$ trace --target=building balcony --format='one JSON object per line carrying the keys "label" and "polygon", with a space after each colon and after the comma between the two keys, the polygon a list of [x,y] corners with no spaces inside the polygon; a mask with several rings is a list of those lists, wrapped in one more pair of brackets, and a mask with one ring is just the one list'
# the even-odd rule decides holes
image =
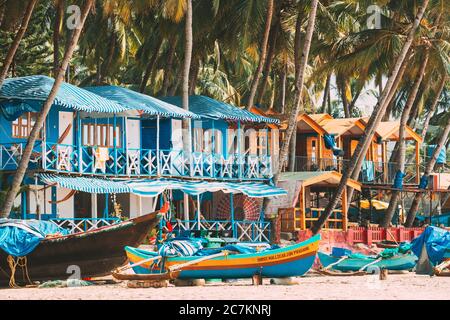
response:
{"label": "building balcony", "polygon": [[[100,176],[144,178],[153,177],[183,177],[200,179],[241,180],[266,180],[272,177],[271,156],[234,154],[228,155],[200,152],[186,152],[182,150],[166,150],[98,147],[94,146],[81,146],[44,142],[36,142],[28,168],[37,171]],[[8,171],[16,170],[26,143],[8,143],[0,145],[0,170]]]}
{"label": "building balcony", "polygon": [[[366,160],[362,166],[358,181],[364,184],[393,184],[397,169],[397,163],[393,162],[370,161]],[[350,160],[338,158],[321,158],[297,156],[295,158],[294,172],[311,171],[336,171],[342,173]],[[414,163],[405,163],[405,171],[406,175],[403,180],[404,184],[419,184],[421,174],[423,171],[423,165]],[[287,173],[289,170],[287,167],[286,169]]]}

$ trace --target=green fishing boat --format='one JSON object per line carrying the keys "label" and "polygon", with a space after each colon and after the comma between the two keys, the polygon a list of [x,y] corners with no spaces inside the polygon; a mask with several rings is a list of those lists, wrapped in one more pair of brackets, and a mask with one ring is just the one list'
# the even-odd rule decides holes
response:
{"label": "green fishing boat", "polygon": [[360,254],[353,254],[349,256],[337,257],[326,253],[318,252],[318,257],[323,268],[346,272],[353,271],[366,271],[368,272],[374,268],[399,271],[402,270],[410,270],[414,268],[418,259],[414,254],[400,254],[390,257],[385,258],[378,256],[368,256]]}

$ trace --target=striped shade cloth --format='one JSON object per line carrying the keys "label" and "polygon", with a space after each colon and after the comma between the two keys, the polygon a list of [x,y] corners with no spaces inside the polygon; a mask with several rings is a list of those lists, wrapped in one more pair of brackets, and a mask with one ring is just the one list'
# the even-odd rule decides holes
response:
{"label": "striped shade cloth", "polygon": [[132,193],[140,196],[149,197],[154,197],[160,194],[166,190],[179,190],[192,196],[196,196],[206,192],[214,192],[221,191],[227,193],[242,193],[248,196],[257,198],[282,196],[288,194],[285,190],[268,184],[256,182],[243,182],[235,183],[231,182],[199,181],[194,181],[171,179],[137,180],[110,180],[98,178],[84,177],[72,177],[47,174],[41,174],[40,177],[43,182],[47,184],[57,183],[61,187],[91,193]]}
{"label": "striped shade cloth", "polygon": [[185,110],[179,107],[144,94],[142,94],[126,88],[114,86],[98,86],[96,87],[85,87],[85,89],[107,99],[112,100],[129,109],[142,111],[144,114],[169,118],[201,118],[193,113]]}
{"label": "striped shade cloth", "polygon": [[[261,123],[273,123],[278,124],[281,122],[277,119],[275,119],[261,116],[244,109],[239,108],[223,102],[215,100],[209,97],[198,95],[193,95],[189,97],[189,110],[198,115],[204,118],[217,119],[232,121],[237,121]],[[176,97],[168,96],[159,99],[178,106],[182,106],[182,101],[181,97],[177,96]]]}
{"label": "striped shade cloth", "polygon": [[[7,103],[9,107],[17,106],[23,108],[26,106],[30,109],[22,111],[40,111],[42,104],[47,98],[54,84],[54,79],[46,76],[38,75],[6,79],[3,84],[0,90],[0,100],[1,104]],[[73,85],[63,82],[60,87],[54,100],[53,105],[76,110],[90,112],[102,112],[115,113],[127,110],[128,109],[114,101],[106,99],[91,92]]]}

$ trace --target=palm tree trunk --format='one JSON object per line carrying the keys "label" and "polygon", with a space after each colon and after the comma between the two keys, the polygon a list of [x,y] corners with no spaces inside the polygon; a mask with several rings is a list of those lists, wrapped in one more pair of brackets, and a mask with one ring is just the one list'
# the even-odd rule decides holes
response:
{"label": "palm tree trunk", "polygon": [[[182,98],[182,106],[184,110],[189,110],[189,75],[191,63],[192,51],[193,44],[192,25],[192,0],[187,0],[187,7],[185,19],[185,42],[184,63],[183,67]],[[192,149],[190,141],[190,123],[189,119],[183,119],[182,123],[183,135],[183,145],[185,152],[190,153]]]}
{"label": "palm tree trunk", "polygon": [[[427,164],[424,173],[423,177],[428,177],[430,174],[432,172],[442,148],[445,144],[448,137],[450,133],[450,122],[448,122],[445,128],[443,133],[440,138],[431,158]],[[413,201],[410,207],[405,224],[406,227],[411,227],[415,219],[419,204],[423,193],[421,192],[417,192],[414,197]]]}
{"label": "palm tree trunk", "polygon": [[325,113],[327,108],[327,101],[329,96],[331,81],[331,74],[329,74],[326,79],[326,82],[324,90],[324,94],[322,102],[321,111],[323,113]]}
{"label": "palm tree trunk", "polygon": [[8,72],[17,50],[24,35],[28,27],[29,22],[31,18],[35,5],[38,0],[29,0],[27,7],[21,22],[21,25],[15,36],[13,41],[9,49],[5,59],[3,63],[2,69],[0,73],[0,89],[7,76]]}
{"label": "palm tree trunk", "polygon": [[263,40],[261,44],[261,51],[257,68],[253,77],[247,107],[249,111],[254,105],[254,100],[263,68],[265,62],[269,36],[271,25],[273,10],[274,0],[268,0],[268,4],[266,18],[265,27],[265,31],[263,36]]}
{"label": "palm tree trunk", "polygon": [[[375,132],[376,128],[380,122],[386,110],[387,105],[389,102],[389,96],[393,96],[393,86],[399,72],[408,53],[414,38],[415,33],[423,16],[426,7],[427,7],[429,0],[425,0],[419,9],[412,26],[409,32],[406,40],[394,66],[392,73],[383,91],[383,93],[372,114],[365,129],[365,133],[357,146],[352,158],[348,164],[347,168],[343,171],[343,175],[338,186],[323,213],[312,227],[311,230],[313,234],[317,234],[321,229],[335,208],[344,191],[347,186],[347,182],[352,175],[355,169],[360,170],[362,162]],[[360,158],[361,158],[361,163],[357,166]]]}
{"label": "palm tree trunk", "polygon": [[144,72],[140,86],[139,92],[143,93],[144,92],[151,74],[155,63],[159,53],[159,51],[163,41],[162,37],[158,42],[154,51],[148,63]]}
{"label": "palm tree trunk", "polygon": [[281,77],[281,101],[279,113],[283,114],[285,113],[286,97],[287,87],[287,65],[286,63],[283,67],[283,69]]}
{"label": "palm tree trunk", "polygon": [[60,36],[64,14],[64,7],[65,5],[64,0],[57,0],[55,4],[56,14],[53,30],[53,77],[56,78],[60,62],[59,52],[60,48]]}
{"label": "palm tree trunk", "polygon": [[[277,183],[280,172],[281,172],[287,158],[290,142],[294,133],[297,128],[297,118],[302,105],[302,91],[304,80],[304,75],[308,60],[312,37],[314,30],[317,8],[318,4],[318,0],[312,0],[311,6],[305,38],[301,55],[299,60],[298,68],[296,67],[295,99],[294,108],[292,111],[288,121],[288,125],[280,152],[280,156],[278,169],[274,177],[274,182]],[[297,19],[296,36],[295,34],[296,40],[295,46],[299,47],[301,16],[302,12],[299,11]],[[301,52],[298,49],[297,53]]]}
{"label": "palm tree trunk", "polygon": [[34,145],[45,120],[48,113],[52,105],[60,86],[63,81],[69,62],[77,45],[84,24],[93,4],[94,0],[87,0],[82,10],[79,24],[73,32],[70,44],[65,54],[59,70],[58,75],[55,80],[53,86],[47,99],[44,103],[42,109],[39,113],[30,134],[25,147],[10,189],[7,193],[3,208],[0,213],[0,217],[7,217],[12,209],[14,201],[18,193],[27,169]]}
{"label": "palm tree trunk", "polygon": [[191,95],[195,94],[195,90],[197,82],[199,70],[200,61],[198,59],[194,59],[191,65],[190,75],[189,84],[189,95]]}
{"label": "palm tree trunk", "polygon": [[278,34],[279,27],[279,23],[276,23],[270,32],[268,47],[269,48],[266,61],[265,60],[265,64],[261,81],[261,86],[258,95],[258,103],[261,105],[263,101],[268,81],[269,75],[273,62],[275,56],[276,42]]}
{"label": "palm tree trunk", "polygon": [[170,83],[170,79],[169,74],[172,70],[174,58],[178,40],[178,36],[177,38],[175,34],[171,39],[167,56],[167,63],[166,67],[164,71],[164,78],[163,82],[162,91],[161,90],[162,96],[168,95],[167,94],[167,93]]}
{"label": "palm tree trunk", "polygon": [[[401,117],[400,122],[398,146],[398,150],[396,172],[401,172],[402,174],[405,170],[406,144],[405,138],[407,121],[409,117],[421,83],[423,79],[429,56],[428,49],[422,62],[411,91],[409,95],[403,111]],[[400,192],[399,190],[392,190],[391,196],[390,200],[389,205],[386,211],[381,224],[382,227],[389,227],[393,216],[396,210],[398,199]]]}
{"label": "palm tree trunk", "polygon": [[[395,80],[386,102],[387,106],[391,105],[397,89],[399,85],[403,78],[404,73],[408,64],[409,59],[405,58]],[[362,164],[365,158],[365,156],[358,158],[355,169],[351,175],[351,179],[358,180],[361,169]],[[349,187],[348,188],[348,202],[350,205],[353,195],[354,189]],[[371,146],[369,142],[364,148],[361,154],[367,154],[368,147]],[[386,111],[387,109],[389,107],[386,107]],[[382,119],[385,117],[383,115]]]}
{"label": "palm tree trunk", "polygon": [[443,75],[440,83],[433,100],[432,104],[425,120],[421,134],[421,136],[425,139],[428,130],[429,124],[430,121],[435,111],[439,101],[439,99],[443,90],[445,86],[447,76]]}

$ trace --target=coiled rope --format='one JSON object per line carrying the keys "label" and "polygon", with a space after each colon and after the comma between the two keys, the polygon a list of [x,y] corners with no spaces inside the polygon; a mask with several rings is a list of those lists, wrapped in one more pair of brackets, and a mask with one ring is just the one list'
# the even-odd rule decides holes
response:
{"label": "coiled rope", "polygon": [[[28,273],[27,262],[27,258],[26,256],[22,257],[17,257],[16,261],[13,256],[9,255],[8,254],[7,260],[11,273],[9,284],[10,288],[19,288],[15,280],[15,275],[17,267],[21,267],[22,269],[24,282],[28,279],[29,284],[32,284]],[[26,277],[27,279],[25,279],[25,275]]]}

